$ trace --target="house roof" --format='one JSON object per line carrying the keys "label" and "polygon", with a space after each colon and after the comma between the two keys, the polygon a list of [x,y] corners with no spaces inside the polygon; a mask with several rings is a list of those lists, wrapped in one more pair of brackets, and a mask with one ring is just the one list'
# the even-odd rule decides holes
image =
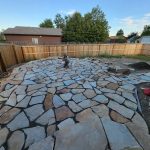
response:
{"label": "house roof", "polygon": [[62,36],[62,29],[50,28],[46,28],[30,27],[25,27],[17,26],[13,28],[9,28],[7,29],[3,32],[5,35],[10,34],[25,35],[49,35]]}

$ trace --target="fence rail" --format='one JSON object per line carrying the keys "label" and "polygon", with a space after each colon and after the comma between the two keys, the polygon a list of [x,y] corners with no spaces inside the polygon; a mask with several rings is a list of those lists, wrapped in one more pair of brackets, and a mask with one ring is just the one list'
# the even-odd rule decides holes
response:
{"label": "fence rail", "polygon": [[[135,55],[139,54],[150,55],[150,44],[138,44],[140,43],[134,44],[130,44],[126,43],[128,44],[72,44],[52,45],[34,45],[30,46],[10,45],[8,44],[4,45],[0,45],[0,52],[6,66],[7,67],[9,67],[13,65],[28,61],[38,59],[55,56],[61,56],[65,53],[67,53],[67,55],[71,57],[75,57],[96,56],[104,54],[115,55]],[[2,70],[1,67],[1,63],[0,66],[0,70]]]}

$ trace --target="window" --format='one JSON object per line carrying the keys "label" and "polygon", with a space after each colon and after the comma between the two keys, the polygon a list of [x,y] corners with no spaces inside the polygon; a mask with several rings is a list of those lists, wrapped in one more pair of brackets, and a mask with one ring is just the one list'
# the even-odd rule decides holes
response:
{"label": "window", "polygon": [[34,44],[38,44],[38,38],[32,38],[32,43]]}

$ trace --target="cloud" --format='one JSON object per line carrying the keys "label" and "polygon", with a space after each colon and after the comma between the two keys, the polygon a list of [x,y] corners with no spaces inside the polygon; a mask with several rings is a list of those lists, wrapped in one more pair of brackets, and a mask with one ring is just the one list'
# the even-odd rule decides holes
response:
{"label": "cloud", "polygon": [[63,10],[59,12],[63,15],[70,15],[70,16],[74,14],[76,11],[75,9],[71,9],[66,11]]}
{"label": "cloud", "polygon": [[149,25],[150,23],[150,13],[146,13],[148,14],[144,14],[142,17],[138,18],[137,18],[130,16],[120,19],[120,23],[119,23],[122,28],[123,28],[125,33],[128,34],[132,32],[137,32],[141,33],[145,25]]}

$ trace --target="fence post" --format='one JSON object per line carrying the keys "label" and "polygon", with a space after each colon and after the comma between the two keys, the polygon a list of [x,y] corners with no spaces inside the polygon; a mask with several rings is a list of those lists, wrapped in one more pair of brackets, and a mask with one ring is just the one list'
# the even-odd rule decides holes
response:
{"label": "fence post", "polygon": [[15,59],[17,64],[19,63],[15,49],[15,47],[16,46],[12,45],[12,48],[14,52]]}
{"label": "fence post", "polygon": [[3,72],[7,72],[5,63],[4,62],[0,51],[0,64],[2,71]]}

